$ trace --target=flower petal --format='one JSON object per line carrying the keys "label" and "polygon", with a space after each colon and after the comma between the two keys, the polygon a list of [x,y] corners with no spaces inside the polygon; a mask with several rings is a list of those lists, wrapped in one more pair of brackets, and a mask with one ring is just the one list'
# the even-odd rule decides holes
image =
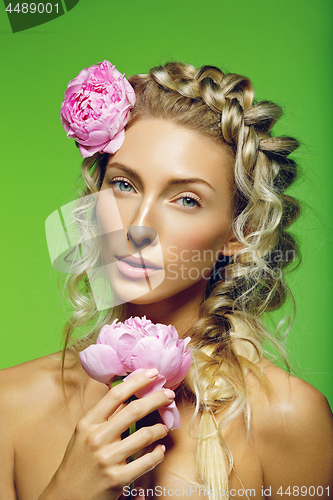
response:
{"label": "flower petal", "polygon": [[152,368],[156,368],[159,370],[160,374],[164,376],[164,374],[160,372],[160,365],[164,352],[164,347],[162,343],[155,337],[148,337],[144,338],[141,338],[134,348],[132,355],[132,364],[134,369],[141,368],[149,369]]}
{"label": "flower petal", "polygon": [[125,137],[125,133],[123,129],[121,131],[117,133],[109,143],[103,148],[103,152],[105,152],[110,154],[114,154],[121,146],[123,142]]}
{"label": "flower petal", "polygon": [[110,345],[94,344],[79,353],[79,357],[83,368],[90,377],[102,383],[108,384],[113,377],[116,376],[126,375],[126,371],[119,359],[115,350]]}
{"label": "flower petal", "polygon": [[179,371],[174,373],[174,375],[168,379],[167,383],[167,387],[172,388],[170,387],[176,388],[181,382],[185,377],[189,370],[192,360],[192,355],[190,349],[188,348],[183,354],[182,358],[182,362]]}
{"label": "flower petal", "polygon": [[139,340],[135,338],[134,334],[124,333],[119,337],[117,344],[117,351],[119,358],[128,371],[132,371],[133,369],[132,357],[134,348],[138,341]]}
{"label": "flower petal", "polygon": [[181,422],[180,419],[180,415],[177,407],[176,406],[175,402],[173,400],[173,402],[166,406],[158,409],[159,413],[165,424],[170,430],[172,430],[180,427]]}

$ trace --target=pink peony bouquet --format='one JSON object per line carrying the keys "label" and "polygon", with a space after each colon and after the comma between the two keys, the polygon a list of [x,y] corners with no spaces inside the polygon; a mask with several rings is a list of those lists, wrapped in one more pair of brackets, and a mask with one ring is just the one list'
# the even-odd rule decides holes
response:
{"label": "pink peony bouquet", "polygon": [[124,128],[128,120],[130,110],[134,105],[136,99],[134,89],[123,75],[107,60],[82,70],[74,80],[70,81],[65,92],[65,98],[62,103],[60,113],[62,124],[69,138],[74,138],[79,147],[82,157],[86,158],[97,152],[115,153],[122,145],[124,138]]}
{"label": "pink peony bouquet", "polygon": [[[168,388],[175,389],[185,377],[190,367],[192,358],[190,349],[185,349],[191,337],[180,340],[176,329],[172,325],[154,324],[145,317],[141,318],[135,317],[127,320],[123,323],[115,321],[110,325],[105,325],[100,331],[96,344],[90,346],[79,353],[81,364],[88,375],[94,379],[109,385],[111,380],[116,376],[122,376],[153,368],[157,368],[159,373],[156,380],[147,387],[137,392],[134,396],[143,397],[155,391]],[[180,417],[179,412],[174,401],[168,405],[158,410],[166,426],[171,429],[179,428],[180,424]]]}

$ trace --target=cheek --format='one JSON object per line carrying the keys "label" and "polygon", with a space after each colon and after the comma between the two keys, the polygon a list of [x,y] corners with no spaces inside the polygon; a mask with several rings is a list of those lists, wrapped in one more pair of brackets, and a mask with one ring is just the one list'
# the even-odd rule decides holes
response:
{"label": "cheek", "polygon": [[120,255],[124,255],[128,254],[128,249],[126,233],[120,215],[112,190],[103,190],[98,193],[98,199],[96,209],[96,213],[99,237],[99,242],[104,262],[106,263],[110,263],[114,262],[116,254]]}
{"label": "cheek", "polygon": [[215,224],[214,228],[205,226],[200,228],[188,226],[190,230],[184,231],[178,234],[173,235],[172,241],[167,249],[166,258],[167,262],[176,262],[181,263],[185,266],[192,265],[196,267],[213,267],[227,238],[226,234],[228,226],[217,228]]}
{"label": "cheek", "polygon": [[124,228],[120,214],[112,189],[107,189],[99,192],[98,195],[96,210],[97,219],[101,227],[102,232],[108,233],[114,231],[118,231],[124,229]]}

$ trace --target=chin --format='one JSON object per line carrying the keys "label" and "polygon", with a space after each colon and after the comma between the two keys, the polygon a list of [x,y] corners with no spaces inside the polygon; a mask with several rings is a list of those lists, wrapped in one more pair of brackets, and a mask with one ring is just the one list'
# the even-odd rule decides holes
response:
{"label": "chin", "polygon": [[184,283],[183,286],[168,288],[165,284],[166,279],[164,282],[156,288],[143,295],[127,301],[132,304],[139,305],[147,305],[165,301],[172,302],[175,308],[179,305],[192,299],[197,295],[203,299],[208,281],[206,280],[200,280],[194,283],[193,281]]}

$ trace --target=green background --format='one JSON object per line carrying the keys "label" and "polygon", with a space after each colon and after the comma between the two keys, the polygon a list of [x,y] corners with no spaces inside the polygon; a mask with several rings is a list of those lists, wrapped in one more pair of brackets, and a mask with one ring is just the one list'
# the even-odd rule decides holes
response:
{"label": "green background", "polygon": [[[171,60],[181,60],[195,65],[212,64],[229,71],[246,75],[253,81],[257,98],[273,100],[283,106],[287,111],[275,131],[279,133],[296,136],[303,144],[294,156],[302,167],[302,176],[290,192],[302,200],[303,217],[292,230],[298,235],[303,253],[303,262],[300,269],[288,277],[297,305],[296,320],[289,336],[288,344],[297,374],[320,389],[333,405],[332,274],[332,167],[331,163],[332,131],[332,63],[331,58],[332,36],[332,0],[241,0],[235,1],[213,0],[206,2],[168,0],[164,2],[148,1],[80,0],[77,6],[65,15],[48,23],[13,35],[4,7],[0,4],[1,70],[1,274],[1,337],[0,364],[2,368],[42,356],[60,349],[61,330],[65,319],[62,301],[56,285],[57,277],[50,264],[43,225],[48,215],[75,196],[74,182],[78,176],[81,158],[72,141],[67,140],[59,119],[59,110],[68,81],[74,78],[81,69],[106,59],[127,75],[147,72],[150,67]],[[290,306],[274,316],[276,321],[289,311]]]}

